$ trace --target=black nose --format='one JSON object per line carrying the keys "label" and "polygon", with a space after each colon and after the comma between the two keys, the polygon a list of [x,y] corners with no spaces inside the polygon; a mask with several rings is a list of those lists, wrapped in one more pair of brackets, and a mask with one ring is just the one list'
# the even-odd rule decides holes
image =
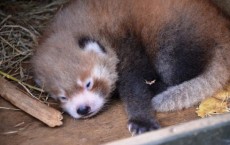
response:
{"label": "black nose", "polygon": [[90,113],[90,109],[92,109],[88,106],[81,106],[77,109],[77,113],[80,115],[85,116]]}

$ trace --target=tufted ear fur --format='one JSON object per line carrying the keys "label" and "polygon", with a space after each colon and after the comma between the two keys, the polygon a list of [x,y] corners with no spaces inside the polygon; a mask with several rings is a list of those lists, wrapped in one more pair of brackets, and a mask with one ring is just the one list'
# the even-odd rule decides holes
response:
{"label": "tufted ear fur", "polygon": [[81,48],[86,51],[91,51],[95,52],[99,54],[104,54],[106,53],[105,49],[99,42],[94,40],[87,37],[83,37],[85,38],[81,38],[78,42],[80,47]]}

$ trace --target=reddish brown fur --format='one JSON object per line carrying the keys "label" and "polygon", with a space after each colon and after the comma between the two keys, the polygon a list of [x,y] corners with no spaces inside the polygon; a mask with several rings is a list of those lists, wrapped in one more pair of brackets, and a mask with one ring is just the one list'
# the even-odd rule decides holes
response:
{"label": "reddish brown fur", "polygon": [[[89,36],[96,39],[96,40],[100,38],[101,43],[108,48],[118,45],[114,39],[117,39],[126,37],[126,28],[136,33],[135,35],[146,44],[152,46],[157,45],[154,43],[158,33],[166,24],[178,22],[182,14],[184,19],[184,23],[188,23],[188,25],[195,24],[196,28],[194,31],[201,37],[207,38],[210,37],[215,38],[217,42],[225,43],[229,40],[229,36],[226,24],[230,24],[223,17],[219,17],[217,11],[208,0],[183,0],[171,1],[149,0],[139,1],[141,0],[99,0],[95,1],[89,0],[74,0],[56,16],[53,22],[45,32],[41,40],[36,53],[39,57],[35,56],[32,63],[36,64],[35,71],[38,76],[52,76],[53,72],[64,71],[68,72],[68,76],[62,73],[58,76],[60,80],[51,77],[47,77],[48,80],[41,78],[46,89],[46,83],[53,82],[62,83],[64,88],[72,88],[71,79],[75,78],[77,71],[82,80],[85,80],[88,76],[95,61],[88,60],[78,54],[75,53],[77,43],[77,39],[83,36]],[[75,60],[78,56],[80,64],[83,60],[85,65],[84,70],[81,68],[77,68]],[[157,50],[153,49],[147,49],[147,51],[150,56],[154,56]],[[110,56],[114,55],[113,50],[107,49],[108,53]],[[203,17],[200,13],[209,14]],[[46,69],[54,66],[58,68]],[[93,55],[90,59],[96,59]],[[47,89],[47,91],[51,91],[53,89]],[[45,61],[45,63],[38,63]],[[57,88],[57,86],[52,86]]]}
{"label": "reddish brown fur", "polygon": [[94,84],[92,90],[94,92],[100,92],[106,95],[103,96],[109,97],[105,94],[108,94],[110,92],[110,88],[108,87],[109,85],[108,86],[107,81],[102,79],[102,80],[95,79]]}
{"label": "reddish brown fur", "polygon": [[[69,88],[74,88],[75,84],[70,81],[78,75],[83,82],[90,74],[92,67],[97,60],[97,56],[91,56],[90,58],[83,54],[78,54],[75,52],[77,48],[77,41],[80,37],[89,36],[95,40],[100,39],[100,41],[107,49],[109,57],[114,56],[114,53],[111,47],[116,49],[119,45],[118,42],[127,35],[127,29],[135,33],[136,36],[147,45],[155,47],[155,41],[159,32],[165,25],[179,21],[183,21],[184,25],[190,25],[195,24],[194,34],[198,34],[199,37],[209,38],[210,37],[221,43],[227,43],[229,40],[229,34],[226,25],[230,23],[222,17],[217,16],[218,14],[217,9],[213,7],[211,3],[207,0],[183,0],[171,1],[149,0],[139,1],[141,0],[99,0],[95,1],[89,0],[73,0],[61,11],[58,13],[49,27],[44,33],[39,42],[39,49],[36,50],[36,54],[32,61],[35,65],[35,73],[41,80],[45,88],[49,92],[59,92],[55,90],[60,87],[49,83],[57,84],[61,82],[62,87],[68,92]],[[147,49],[148,55],[150,56],[154,56],[157,50],[155,49]],[[77,63],[84,63],[84,68],[80,68],[76,64],[75,58],[78,58]],[[52,76],[54,72],[59,73],[58,78],[46,76]],[[72,90],[67,94],[70,94],[77,90]],[[111,62],[113,68],[116,62]],[[63,71],[67,72],[66,74],[58,71]],[[182,16],[184,20],[180,20]],[[45,86],[53,86],[50,88]],[[205,14],[205,18],[202,14]]]}
{"label": "reddish brown fur", "polygon": [[[148,96],[152,97],[147,87],[139,80],[147,76],[161,78],[155,82],[159,82],[166,86],[165,90],[154,97],[152,101],[153,107],[158,111],[166,111],[180,109],[192,106],[222,87],[229,80],[230,72],[229,68],[230,64],[229,56],[230,52],[229,46],[230,46],[229,20],[222,16],[209,0],[73,0],[61,11],[57,15],[44,33],[32,61],[34,65],[35,76],[44,86],[45,90],[57,96],[64,90],[67,97],[71,97],[76,94],[85,90],[84,86],[77,84],[76,79],[84,84],[91,76],[94,80],[94,85],[88,94],[97,94],[94,92],[100,92],[106,99],[114,88],[119,73],[121,80],[118,82],[124,85],[119,88],[121,96],[126,104],[128,114],[132,126],[146,125],[142,130],[147,131],[158,127],[147,112],[151,109]],[[86,52],[79,46],[78,40],[85,37],[88,37],[104,46],[106,52],[105,56],[101,56],[95,53]],[[200,70],[183,80],[178,77],[178,82],[173,82],[176,77],[179,69],[183,67],[185,73],[189,69],[189,65]],[[182,56],[189,56],[194,63],[189,63],[190,60]],[[177,61],[186,62],[183,66],[179,63],[173,63]],[[178,55],[172,56],[176,50]],[[195,56],[192,54],[198,54],[200,59]],[[132,129],[137,132],[139,133],[138,129]],[[145,98],[149,102],[144,102]],[[168,56],[164,57],[165,52]],[[118,66],[118,58],[120,62]],[[149,68],[152,64],[153,68]],[[150,71],[154,68],[154,72]],[[142,120],[137,120],[141,117]]]}

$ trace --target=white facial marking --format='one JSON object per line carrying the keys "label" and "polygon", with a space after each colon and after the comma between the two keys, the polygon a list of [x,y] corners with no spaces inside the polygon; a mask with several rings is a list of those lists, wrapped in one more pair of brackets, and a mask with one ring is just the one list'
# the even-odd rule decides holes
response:
{"label": "white facial marking", "polygon": [[109,72],[106,67],[105,67],[101,65],[97,65],[93,68],[92,75],[93,76],[97,78],[103,78],[108,79],[104,77],[111,75],[109,73]]}
{"label": "white facial marking", "polygon": [[[88,117],[93,115],[97,113],[103,106],[105,102],[104,98],[99,96],[99,94],[93,93],[89,91],[84,91],[84,92],[80,94],[76,94],[76,95],[71,97],[73,98],[67,101],[67,102],[62,104],[63,109],[71,115],[72,117],[77,118]],[[90,107],[90,111],[89,116],[81,116],[81,115],[77,113],[77,109],[81,106],[88,106]]]}
{"label": "white facial marking", "polygon": [[82,87],[83,87],[83,82],[79,79],[78,78],[77,83],[78,85]]}
{"label": "white facial marking", "polygon": [[104,54],[104,51],[103,53],[102,49],[97,42],[93,42],[91,41],[86,44],[84,49],[87,51],[92,51],[100,54]]}

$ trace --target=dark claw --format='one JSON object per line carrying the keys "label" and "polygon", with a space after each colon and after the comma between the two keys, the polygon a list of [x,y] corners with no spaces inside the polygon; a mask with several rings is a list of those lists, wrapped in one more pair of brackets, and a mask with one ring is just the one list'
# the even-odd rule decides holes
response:
{"label": "dark claw", "polygon": [[152,120],[130,120],[128,124],[128,128],[131,134],[133,135],[137,135],[153,130],[159,129],[160,127],[160,125],[156,122]]}

